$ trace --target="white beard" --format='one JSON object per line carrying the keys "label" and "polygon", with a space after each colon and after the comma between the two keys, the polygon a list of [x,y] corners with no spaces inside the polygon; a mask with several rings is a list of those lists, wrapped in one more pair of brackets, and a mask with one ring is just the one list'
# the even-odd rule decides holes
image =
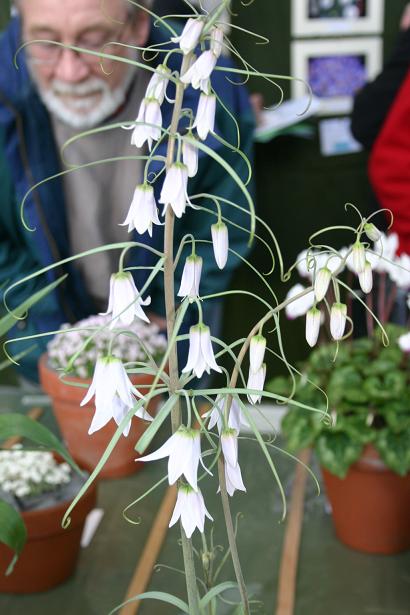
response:
{"label": "white beard", "polygon": [[[125,101],[128,90],[135,74],[135,67],[130,67],[127,71],[122,83],[112,91],[104,79],[93,77],[82,83],[76,84],[71,84],[56,79],[52,81],[50,87],[46,89],[40,87],[37,80],[33,74],[41,98],[47,109],[63,122],[73,128],[83,130],[97,126],[115,112]],[[68,106],[61,98],[59,94],[73,96]],[[96,97],[100,98],[96,104]]]}

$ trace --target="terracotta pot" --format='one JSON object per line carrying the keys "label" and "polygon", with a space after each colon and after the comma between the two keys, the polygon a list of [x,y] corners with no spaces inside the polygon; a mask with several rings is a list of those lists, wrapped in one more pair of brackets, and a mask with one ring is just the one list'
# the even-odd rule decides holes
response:
{"label": "terracotta pot", "polygon": [[9,593],[31,593],[45,591],[63,582],[74,572],[80,549],[80,542],[84,524],[87,515],[95,507],[96,499],[96,487],[95,482],[87,491],[71,513],[71,522],[67,530],[61,527],[62,519],[69,505],[69,501],[63,502],[51,507],[40,510],[29,511],[21,513],[28,532],[27,541],[11,575],[5,577],[4,573],[13,556],[13,552],[4,545],[0,543],[0,592]]}
{"label": "terracotta pot", "polygon": [[[116,424],[113,419],[103,428],[88,436],[88,431],[95,409],[93,400],[81,408],[80,403],[86,393],[86,389],[82,387],[71,386],[62,382],[57,372],[48,366],[47,353],[40,358],[39,365],[40,380],[42,387],[52,400],[54,413],[65,443],[73,458],[82,466],[94,468],[100,459],[117,428]],[[121,436],[99,475],[102,479],[127,476],[136,472],[143,467],[143,463],[134,462],[138,455],[135,450],[135,445],[147,427],[148,423],[134,416],[128,437]],[[147,375],[138,375],[131,378],[134,384],[139,385],[152,383],[154,377]],[[159,399],[157,396],[148,405],[146,409],[151,415],[155,414]],[[90,384],[91,380],[70,377],[66,378],[75,383],[85,383]],[[141,392],[147,392],[145,387]]]}
{"label": "terracotta pot", "polygon": [[354,549],[370,553],[391,554],[410,549],[410,474],[402,477],[387,468],[381,460],[374,446],[366,446],[362,457],[356,464],[352,465],[345,479],[340,479],[322,468],[327,494],[332,507],[333,520],[337,536],[345,544]]}

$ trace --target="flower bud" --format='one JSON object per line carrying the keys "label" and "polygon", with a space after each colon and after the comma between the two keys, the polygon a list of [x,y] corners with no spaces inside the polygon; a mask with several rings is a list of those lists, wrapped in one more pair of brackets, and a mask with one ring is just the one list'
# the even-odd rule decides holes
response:
{"label": "flower bud", "polygon": [[381,236],[381,233],[373,223],[366,223],[364,226],[364,230],[367,236],[371,241],[375,242],[379,240]]}
{"label": "flower bud", "polygon": [[358,274],[362,273],[364,271],[366,262],[366,255],[364,246],[360,241],[356,241],[352,249],[352,263],[354,271]]}
{"label": "flower bud", "polygon": [[[193,144],[184,140],[183,142],[182,149],[183,162],[186,166],[188,170],[188,177],[193,177],[196,175],[198,168],[198,154],[199,156],[198,148]],[[193,134],[189,135],[193,138]]]}
{"label": "flower bud", "polygon": [[320,269],[316,276],[314,286],[314,291],[317,302],[321,301],[325,296],[327,292],[331,278],[331,272],[329,268],[325,267]]}
{"label": "flower bud", "polygon": [[250,344],[250,369],[254,374],[260,369],[263,363],[266,346],[266,338],[261,335],[257,335],[252,338]]}
{"label": "flower bud", "polygon": [[367,260],[365,265],[364,272],[359,273],[358,275],[360,286],[363,292],[367,294],[371,292],[373,285],[373,277],[371,264]]}
{"label": "flower bud", "polygon": [[331,334],[334,340],[339,340],[343,337],[345,330],[347,315],[347,308],[345,304],[339,303],[334,303],[331,309],[330,322],[330,328]]}
{"label": "flower bud", "polygon": [[316,345],[319,333],[321,320],[321,314],[320,310],[315,307],[310,308],[306,315],[306,327],[305,334],[306,340],[310,347],[314,347]]}
{"label": "flower bud", "polygon": [[398,338],[398,344],[401,350],[406,353],[410,353],[410,333],[406,333]]}
{"label": "flower bud", "polygon": [[218,59],[221,54],[223,49],[224,34],[222,29],[218,27],[213,27],[211,32],[210,49]]}
{"label": "flower bud", "polygon": [[229,244],[228,229],[225,223],[221,222],[212,225],[211,228],[214,256],[219,269],[223,269],[227,263]]}

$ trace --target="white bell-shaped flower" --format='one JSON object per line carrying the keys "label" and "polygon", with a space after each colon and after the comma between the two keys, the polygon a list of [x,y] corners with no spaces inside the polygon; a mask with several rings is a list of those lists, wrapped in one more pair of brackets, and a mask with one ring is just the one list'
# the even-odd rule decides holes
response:
{"label": "white bell-shaped flower", "polygon": [[[255,373],[249,370],[249,374],[247,384],[247,388],[253,390],[259,391],[263,391],[266,375],[266,364],[263,364],[259,370]],[[260,403],[262,396],[261,394],[251,393],[247,395],[249,402],[253,404]]]}
{"label": "white bell-shaped flower", "polygon": [[316,345],[320,329],[321,319],[321,314],[320,310],[315,307],[310,308],[306,315],[306,321],[305,334],[306,340],[310,347],[314,347]]}
{"label": "white bell-shaped flower", "polygon": [[387,235],[380,233],[380,239],[374,247],[374,252],[380,256],[380,258],[375,268],[377,272],[381,273],[385,272],[389,273],[393,268],[396,269],[389,261],[394,261],[399,245],[399,239],[397,233],[391,233]]}
{"label": "white bell-shaped flower", "polygon": [[216,57],[219,58],[223,50],[224,37],[224,33],[222,29],[218,26],[214,26],[211,31],[210,48]]}
{"label": "white bell-shaped flower", "polygon": [[184,140],[182,147],[182,154],[183,162],[186,166],[188,170],[188,177],[194,177],[198,170],[198,162],[199,154],[198,147],[191,143]]}
{"label": "white bell-shaped flower", "polygon": [[149,184],[146,183],[137,185],[126,219],[121,225],[122,226],[128,225],[128,233],[134,229],[140,234],[143,234],[148,231],[150,237],[152,237],[153,224],[161,225],[161,223],[158,217],[158,213],[154,195],[153,187]]}
{"label": "white bell-shaped flower", "polygon": [[161,106],[165,97],[166,91],[171,73],[171,70],[165,65],[161,64],[156,68],[156,72],[152,76],[147,87],[145,98],[148,99],[156,99]]}
{"label": "white bell-shaped flower", "polygon": [[362,273],[364,270],[366,262],[366,252],[364,246],[361,242],[357,241],[353,244],[352,251],[352,264],[354,271],[358,274]]}
{"label": "white bell-shaped flower", "polygon": [[202,257],[195,255],[189,255],[186,260],[182,275],[180,287],[177,295],[180,297],[188,297],[192,299],[199,297],[199,288],[202,269],[203,261]]}
{"label": "white bell-shaped flower", "polygon": [[213,351],[209,327],[199,322],[198,324],[190,328],[189,339],[189,348],[187,364],[182,371],[184,374],[193,371],[197,378],[201,378],[205,370],[209,374],[211,369],[220,373],[222,372],[221,368],[217,365]]}
{"label": "white bell-shaped flower", "polygon": [[197,490],[197,479],[198,467],[200,460],[202,463],[201,454],[200,431],[181,426],[161,447],[152,453],[137,459],[138,461],[147,462],[156,460],[168,457],[168,480],[170,485],[174,484],[183,474],[184,476],[193,489]]}
{"label": "white bell-shaped flower", "polygon": [[159,202],[164,205],[163,214],[164,215],[169,204],[178,218],[182,217],[183,213],[185,212],[186,206],[189,201],[187,191],[188,173],[188,169],[186,165],[179,162],[174,162],[167,171],[163,184],[160,197]]}
{"label": "white bell-shaped flower", "polygon": [[171,39],[173,43],[179,44],[180,48],[185,55],[193,51],[198,44],[205,23],[203,19],[195,18],[189,18],[186,23],[183,30],[181,35],[178,37],[172,37]]}
{"label": "white bell-shaped flower", "polygon": [[313,305],[315,301],[315,297],[313,291],[306,292],[301,296],[294,299],[296,297],[307,290],[303,285],[298,283],[289,290],[286,297],[286,301],[289,301],[285,308],[286,317],[292,320],[301,316],[304,316]]}
{"label": "white bell-shaped flower", "polygon": [[197,130],[198,135],[201,140],[205,140],[210,132],[214,132],[216,108],[216,96],[213,94],[207,94],[202,92],[199,99],[196,117],[193,125]]}
{"label": "white bell-shaped flower", "polygon": [[202,494],[200,490],[195,491],[188,485],[180,485],[178,491],[177,500],[169,525],[170,528],[180,519],[187,538],[190,538],[197,527],[202,534],[204,532],[205,516],[213,522],[213,519],[206,508]]}
{"label": "white bell-shaped flower", "polygon": [[182,75],[181,80],[184,84],[191,84],[194,89],[202,88],[203,92],[208,85],[208,80],[215,67],[217,60],[216,55],[210,50],[205,50],[186,72]]}
{"label": "white bell-shaped flower", "polygon": [[340,303],[334,303],[331,308],[330,321],[330,330],[333,340],[340,340],[344,335],[346,323],[347,315],[347,305]]}
{"label": "white bell-shaped flower", "polygon": [[[113,356],[107,356],[105,357],[99,357],[96,364],[92,381],[87,393],[80,404],[82,406],[86,405],[95,395],[95,412],[88,433],[91,434],[102,428],[113,418],[118,426],[125,416],[136,403],[135,396],[142,397],[138,390],[135,389],[130,380],[120,359]],[[135,415],[146,420],[153,420],[151,416],[141,407]],[[123,435],[127,436],[129,432],[131,424],[131,418],[123,431]]]}
{"label": "white bell-shaped flower", "polygon": [[264,361],[264,358],[266,346],[266,338],[262,335],[256,335],[251,338],[249,351],[250,367],[251,371],[256,372],[260,369]]}
{"label": "white bell-shaped flower", "polygon": [[136,121],[137,124],[133,130],[130,143],[141,149],[146,141],[150,150],[151,150],[153,141],[157,141],[161,138],[162,116],[160,104],[155,98],[145,99],[141,103],[138,115]]}
{"label": "white bell-shaped flower", "polygon": [[358,275],[360,286],[363,292],[367,294],[371,292],[373,285],[373,280],[372,267],[370,262],[366,261],[364,270],[360,273]]}
{"label": "white bell-shaped flower", "polygon": [[220,438],[222,451],[224,456],[225,466],[225,477],[227,490],[228,494],[232,497],[235,491],[238,490],[246,492],[246,489],[243,483],[240,467],[238,461],[238,432],[234,429],[227,429],[222,431]]}
{"label": "white bell-shaped flower", "polygon": [[314,291],[315,297],[317,302],[320,302],[325,296],[329,287],[332,275],[331,270],[327,267],[322,267],[318,272],[315,278],[314,285]]}
{"label": "white bell-shaped flower", "polygon": [[228,258],[229,244],[228,228],[227,228],[226,224],[221,221],[211,226],[211,233],[212,237],[213,249],[215,260],[220,270],[222,270],[225,266]]}
{"label": "white bell-shaped flower", "polygon": [[[215,404],[211,411],[210,411],[203,416],[210,419],[207,427],[209,431],[216,425],[219,433],[221,433],[223,426],[223,417],[225,410],[225,404],[226,396],[218,396],[215,402]],[[228,423],[228,427],[236,430],[237,433],[240,433],[241,424],[242,425],[249,427],[248,422],[245,417],[236,398],[232,397],[229,410]]]}
{"label": "white bell-shaped flower", "polygon": [[151,298],[149,297],[143,301],[136,287],[131,273],[122,271],[111,275],[110,284],[110,292],[107,312],[100,315],[112,315],[112,322],[109,327],[112,329],[121,325],[130,326],[136,317],[148,323],[150,322],[148,318],[145,314],[141,306],[145,306],[151,304]]}

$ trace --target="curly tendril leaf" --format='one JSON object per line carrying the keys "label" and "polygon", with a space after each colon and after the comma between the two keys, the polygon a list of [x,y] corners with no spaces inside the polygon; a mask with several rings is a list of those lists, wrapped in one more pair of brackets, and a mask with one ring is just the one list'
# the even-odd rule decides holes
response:
{"label": "curly tendril leaf", "polygon": [[199,148],[211,157],[222,166],[222,167],[231,177],[233,179],[244,195],[248,203],[251,221],[249,245],[252,244],[255,232],[255,209],[252,197],[241,179],[236,172],[219,154],[203,143],[187,136],[183,136],[182,139],[193,146]]}
{"label": "curly tendril leaf", "polygon": [[55,281],[51,283],[35,293],[15,308],[13,309],[9,308],[5,299],[8,290],[5,291],[3,301],[5,309],[8,313],[4,316],[0,318],[0,337],[2,337],[15,325],[17,320],[21,320],[26,318],[29,309],[55,289],[67,278],[67,275],[63,275]]}
{"label": "curly tendril leaf", "polygon": [[[276,250],[278,259],[281,279],[283,281],[288,281],[284,277],[284,268],[283,259],[279,244],[275,235],[272,230],[269,226],[263,219],[256,215],[255,216],[255,220],[265,228],[272,240]],[[252,214],[246,209],[229,200],[218,195],[217,199],[221,202],[229,205],[247,214],[248,215]],[[193,200],[200,198],[208,198],[212,201],[215,197],[207,193],[200,193],[190,197],[190,199]]]}

